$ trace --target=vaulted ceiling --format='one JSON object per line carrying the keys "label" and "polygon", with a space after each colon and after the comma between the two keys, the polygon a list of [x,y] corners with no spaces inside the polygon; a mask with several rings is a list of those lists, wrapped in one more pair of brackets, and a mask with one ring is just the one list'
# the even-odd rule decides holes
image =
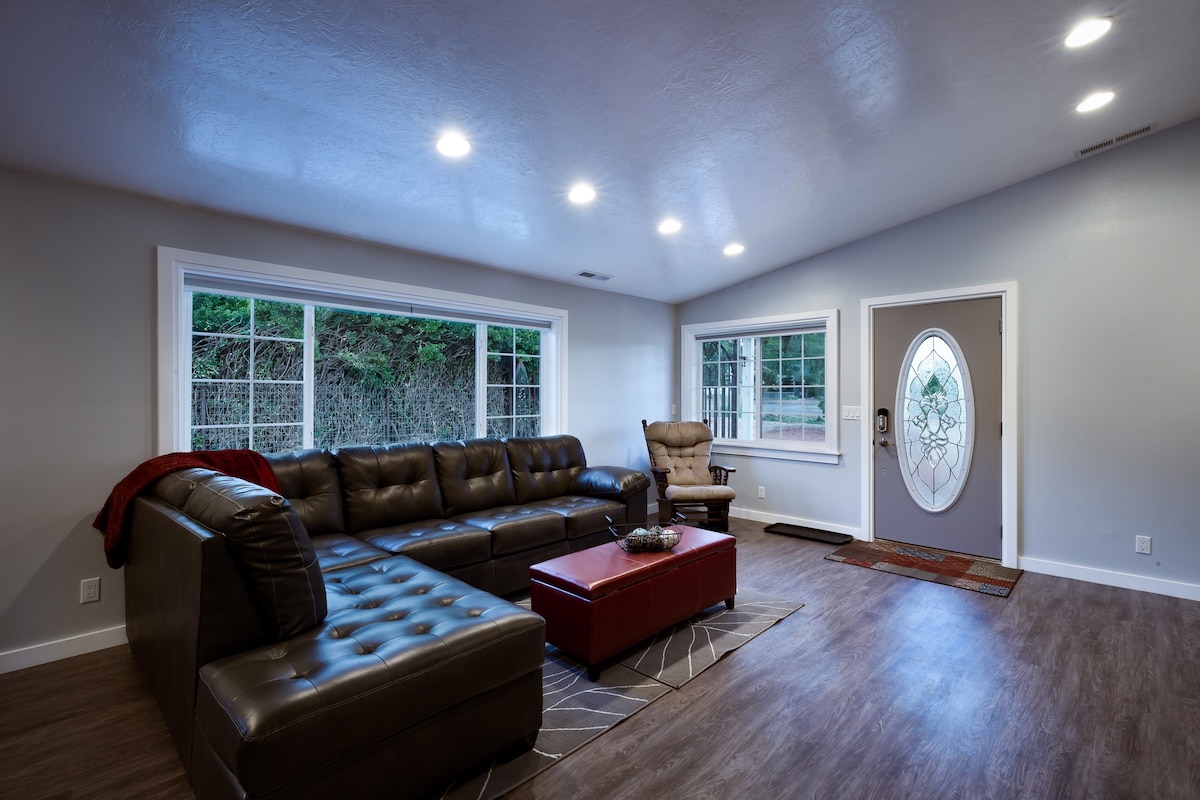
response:
{"label": "vaulted ceiling", "polygon": [[[1089,145],[1153,125],[1158,130],[1200,115],[1200,3],[1196,0],[1009,0],[993,3],[957,0],[599,0],[288,2],[215,3],[192,0],[47,0],[3,3],[0,13],[0,164],[555,280],[671,302],[683,301],[1067,164]],[[1113,17],[1109,33],[1087,47],[1071,49],[1062,42],[1075,22],[1092,15]],[[468,138],[471,152],[455,160],[439,154],[434,142],[451,129]],[[1101,89],[1116,93],[1110,104],[1088,114],[1074,110],[1083,97]],[[595,187],[595,200],[578,206],[566,194],[579,181]],[[668,216],[683,226],[668,236],[657,229]],[[611,276],[606,282],[577,277],[581,271]],[[736,257],[722,252],[731,242],[745,245]]]}

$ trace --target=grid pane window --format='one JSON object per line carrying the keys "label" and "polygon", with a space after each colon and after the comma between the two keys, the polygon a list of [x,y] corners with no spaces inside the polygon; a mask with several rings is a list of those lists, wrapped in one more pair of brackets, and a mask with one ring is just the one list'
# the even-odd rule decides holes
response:
{"label": "grid pane window", "polygon": [[700,341],[700,410],[718,439],[821,443],[826,442],[825,389],[825,333],[821,331],[761,336],[744,336]]}
{"label": "grid pane window", "polygon": [[296,439],[288,432],[303,428],[303,326],[304,310],[303,305],[195,292],[192,296],[191,444],[193,449],[248,448],[268,452]]}
{"label": "grid pane window", "polygon": [[488,325],[486,332],[487,345],[486,436],[538,436],[541,428],[540,388],[541,384],[541,332],[534,329]]}
{"label": "grid pane window", "polygon": [[[541,332],[533,329],[344,309],[193,291],[188,293],[192,313],[191,348],[190,427],[192,449],[250,448],[267,453],[310,447],[331,448],[359,444],[460,439],[482,436],[537,435],[542,426],[541,389]],[[486,359],[476,354],[486,340]]]}

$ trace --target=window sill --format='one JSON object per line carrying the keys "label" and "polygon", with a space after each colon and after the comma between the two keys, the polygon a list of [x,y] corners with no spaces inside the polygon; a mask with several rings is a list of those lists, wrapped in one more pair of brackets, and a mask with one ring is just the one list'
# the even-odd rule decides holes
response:
{"label": "window sill", "polygon": [[830,464],[838,464],[841,458],[840,450],[802,450],[785,446],[776,446],[761,442],[743,442],[728,440],[718,440],[713,442],[712,453],[716,455],[726,455],[761,458],[789,461]]}

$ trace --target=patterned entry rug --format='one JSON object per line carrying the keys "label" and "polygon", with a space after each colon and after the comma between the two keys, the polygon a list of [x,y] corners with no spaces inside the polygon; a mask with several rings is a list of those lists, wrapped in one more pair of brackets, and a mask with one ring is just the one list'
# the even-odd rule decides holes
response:
{"label": "patterned entry rug", "polygon": [[1024,570],[1004,567],[991,561],[884,540],[869,542],[857,540],[825,556],[829,560],[836,561],[1002,597],[1008,597]]}
{"label": "patterned entry rug", "polygon": [[[524,783],[580,747],[693,678],[724,656],[762,633],[803,605],[780,600],[750,589],[740,589],[732,612],[721,603],[632,650],[628,656],[605,667],[595,682],[588,680],[585,667],[548,644],[543,669],[544,719],[534,749],[514,756],[497,758],[474,773],[463,775],[436,797],[446,800],[494,800]],[[519,604],[529,606],[528,599]]]}

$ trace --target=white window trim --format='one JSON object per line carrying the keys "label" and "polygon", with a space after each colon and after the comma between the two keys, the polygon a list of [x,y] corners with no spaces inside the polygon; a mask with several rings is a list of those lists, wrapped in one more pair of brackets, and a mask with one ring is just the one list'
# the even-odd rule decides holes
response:
{"label": "white window trim", "polygon": [[698,403],[701,372],[698,342],[703,339],[769,335],[773,333],[823,325],[826,333],[826,446],[819,445],[761,440],[750,441],[718,439],[713,442],[713,453],[832,464],[840,460],[839,396],[838,385],[840,354],[838,309],[823,310],[781,315],[685,325],[681,326],[681,419],[695,420],[702,418]]}
{"label": "white window trim", "polygon": [[567,348],[568,314],[566,310],[334,273],[222,256],[162,246],[157,248],[157,418],[155,424],[155,453],[162,454],[190,449],[190,419],[183,413],[185,396],[189,386],[191,346],[190,313],[184,301],[185,279],[190,275],[258,286],[269,285],[315,293],[352,306],[355,300],[368,305],[375,302],[456,308],[466,315],[481,315],[518,325],[538,322],[555,335],[543,336],[541,404],[543,434],[554,434],[567,430]]}

